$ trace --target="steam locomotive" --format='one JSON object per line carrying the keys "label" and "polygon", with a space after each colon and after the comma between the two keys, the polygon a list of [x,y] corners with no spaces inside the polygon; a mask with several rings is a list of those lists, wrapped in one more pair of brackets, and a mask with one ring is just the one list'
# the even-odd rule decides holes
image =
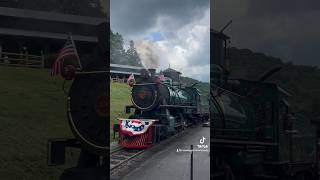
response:
{"label": "steam locomotive", "polygon": [[212,42],[211,41],[214,52],[211,58],[211,89],[210,112],[210,120],[212,125],[211,140],[211,145],[213,153],[211,164],[213,170],[211,176],[214,179],[305,179],[318,179],[319,156],[320,148],[318,147],[320,138],[319,129],[309,129],[313,137],[306,137],[300,134],[294,128],[295,117],[288,102],[292,95],[275,83],[265,81],[275,73],[281,70],[281,67],[276,67],[268,71],[256,80],[249,80],[238,78],[229,79],[230,69],[228,66],[227,41],[230,38],[219,32],[211,31]]}
{"label": "steam locomotive", "polygon": [[[133,85],[132,90],[131,97],[133,105],[126,106],[126,112],[131,114],[131,109],[134,109],[133,114],[129,116],[129,119],[122,119],[120,123],[119,137],[119,144],[124,147],[129,148],[144,148],[182,130],[186,127],[197,124],[205,120],[206,116],[202,113],[200,97],[201,95],[195,84],[189,86],[183,87],[180,78],[181,73],[170,68],[160,73],[162,74],[157,76],[154,69],[142,70],[141,75],[137,80],[136,84]],[[152,124],[152,127],[147,125]],[[146,128],[150,128],[147,131]],[[133,121],[136,123],[131,123]]]}
{"label": "steam locomotive", "polygon": [[71,86],[67,94],[67,115],[70,128],[76,138],[53,138],[48,140],[48,166],[61,165],[65,164],[66,156],[65,148],[76,148],[80,149],[80,153],[76,167],[69,168],[64,170],[60,177],[61,180],[71,180],[76,179],[80,180],[95,179],[110,179],[105,170],[105,166],[109,164],[108,160],[109,150],[109,109],[109,70],[108,72],[109,62],[107,58],[109,55],[109,48],[107,48],[107,44],[109,37],[109,23],[104,22],[95,27],[98,37],[98,43],[92,44],[93,49],[90,55],[91,61],[83,62],[83,70],[79,71],[72,65],[65,65],[62,71],[62,77],[66,80],[72,80]]}

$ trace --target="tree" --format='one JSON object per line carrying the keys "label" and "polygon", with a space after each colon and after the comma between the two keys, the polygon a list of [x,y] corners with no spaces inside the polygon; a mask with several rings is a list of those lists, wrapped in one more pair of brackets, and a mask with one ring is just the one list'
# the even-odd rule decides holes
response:
{"label": "tree", "polygon": [[129,43],[129,48],[126,52],[129,66],[130,65],[139,66],[142,66],[140,57],[139,56],[136,50],[134,43],[135,42],[131,40]]}
{"label": "tree", "polygon": [[113,33],[111,30],[110,35],[110,61],[111,63],[122,64],[126,64],[127,60],[126,52],[125,51],[124,47],[124,43],[122,35],[118,33]]}

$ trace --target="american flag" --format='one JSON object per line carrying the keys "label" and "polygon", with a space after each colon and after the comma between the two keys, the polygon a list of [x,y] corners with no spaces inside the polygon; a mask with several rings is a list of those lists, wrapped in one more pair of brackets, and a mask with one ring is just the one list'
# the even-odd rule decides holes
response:
{"label": "american flag", "polygon": [[52,70],[51,73],[52,76],[61,74],[63,66],[64,58],[73,56],[76,57],[76,58],[81,69],[82,69],[79,56],[78,55],[73,39],[71,34],[70,33],[65,44],[63,48],[61,49],[57,58],[53,64]]}
{"label": "american flag", "polygon": [[127,84],[132,87],[135,82],[135,79],[133,74],[131,74],[127,80]]}
{"label": "american flag", "polygon": [[165,76],[162,74],[160,74],[158,78],[159,78],[159,80],[163,82],[164,80],[165,82]]}

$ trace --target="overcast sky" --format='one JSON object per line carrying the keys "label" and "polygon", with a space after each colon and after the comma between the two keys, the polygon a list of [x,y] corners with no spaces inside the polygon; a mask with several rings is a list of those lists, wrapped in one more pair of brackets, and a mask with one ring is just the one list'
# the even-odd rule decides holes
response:
{"label": "overcast sky", "polygon": [[210,15],[209,0],[111,0],[110,5],[111,17],[110,15],[111,28],[114,32],[118,32],[123,35],[126,41],[134,40],[141,50],[141,44],[152,44],[152,49],[158,58],[158,69],[165,69],[169,66],[182,72],[184,76],[192,77],[199,80],[208,82],[210,74],[209,60],[210,54]]}
{"label": "overcast sky", "polygon": [[257,52],[261,52],[271,56],[280,57],[284,62],[291,61],[296,64],[313,65],[320,66],[320,55],[319,51],[320,45],[320,0],[308,0],[304,1],[292,0],[240,0],[215,0],[211,5],[213,9],[213,17],[211,21],[215,30],[220,30],[228,21],[232,19],[234,23],[224,32],[231,37],[232,45],[241,48],[248,48]]}

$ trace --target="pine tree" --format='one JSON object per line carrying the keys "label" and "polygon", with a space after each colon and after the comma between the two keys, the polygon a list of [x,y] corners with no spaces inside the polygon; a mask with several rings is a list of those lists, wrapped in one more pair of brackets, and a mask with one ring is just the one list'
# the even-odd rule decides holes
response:
{"label": "pine tree", "polygon": [[111,30],[110,39],[110,61],[111,63],[122,64],[127,64],[127,58],[126,53],[124,47],[124,43],[122,35],[118,33],[113,33]]}
{"label": "pine tree", "polygon": [[130,65],[137,66],[142,66],[140,57],[139,56],[136,50],[134,43],[135,42],[131,40],[129,43],[129,48],[126,52],[129,66]]}

